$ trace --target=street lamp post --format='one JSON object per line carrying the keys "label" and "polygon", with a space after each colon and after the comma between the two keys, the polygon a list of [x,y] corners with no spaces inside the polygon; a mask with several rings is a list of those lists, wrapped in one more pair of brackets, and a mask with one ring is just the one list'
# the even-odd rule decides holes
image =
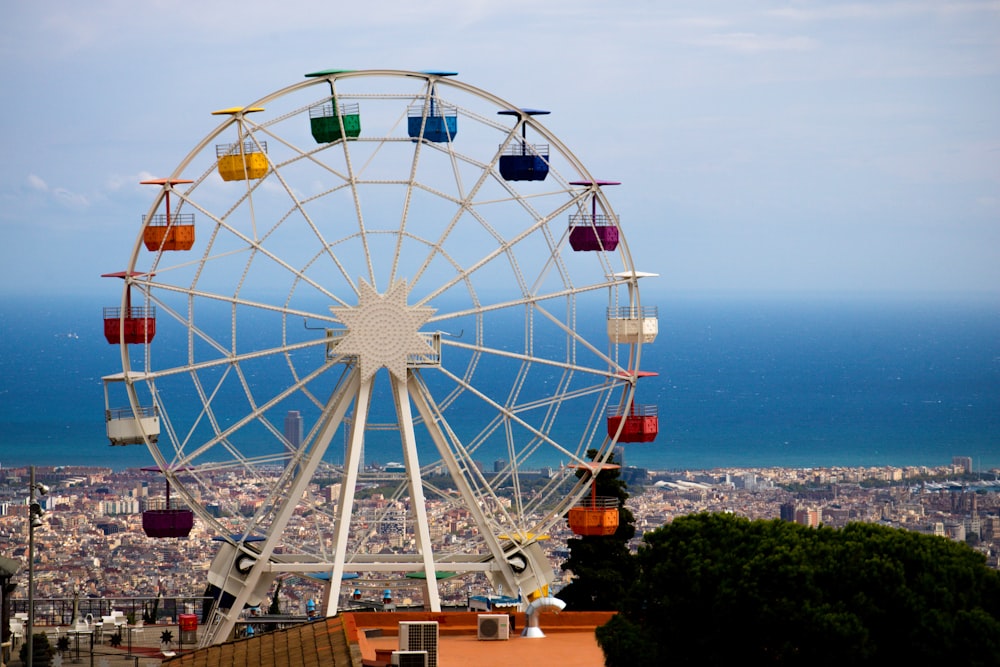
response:
{"label": "street lamp post", "polygon": [[48,489],[44,484],[36,484],[35,477],[35,467],[31,465],[30,470],[29,497],[29,533],[28,556],[29,565],[28,572],[28,611],[26,639],[27,647],[26,663],[27,667],[33,667],[34,621],[34,534],[35,528],[42,525],[41,517],[44,513],[40,505],[36,500],[36,491],[41,495],[47,495]]}

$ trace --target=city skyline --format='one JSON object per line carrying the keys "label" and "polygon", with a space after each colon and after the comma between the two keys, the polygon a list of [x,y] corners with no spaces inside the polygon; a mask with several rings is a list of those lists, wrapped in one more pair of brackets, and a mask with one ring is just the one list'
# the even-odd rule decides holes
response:
{"label": "city skyline", "polygon": [[[675,482],[662,482],[663,474],[649,476],[644,486],[631,488],[628,505],[636,516],[637,542],[643,534],[678,516],[702,511],[731,512],[751,519],[788,517],[801,523],[841,526],[850,521],[887,523],[964,542],[974,531],[996,568],[1000,531],[1000,491],[995,483],[985,487],[926,484],[927,477],[958,478],[966,469],[966,462],[959,460],[933,467],[895,467],[798,469],[784,468],[693,471],[667,476]],[[200,595],[204,585],[202,578],[216,544],[200,521],[188,539],[152,539],[142,534],[140,513],[163,499],[159,489],[145,497],[145,474],[138,470],[113,472],[98,468],[78,467],[61,471],[46,467],[36,469],[37,478],[51,484],[45,527],[39,530],[39,598],[72,596],[72,587],[82,583],[89,595],[101,597],[143,597],[162,591],[169,595]],[[24,547],[23,523],[28,509],[15,498],[23,480],[7,470],[0,485],[0,529],[4,534],[5,555],[19,557]],[[306,579],[284,585],[286,605],[301,605],[321,585]],[[546,546],[553,568],[558,569],[570,531],[564,521],[552,534]],[[371,549],[403,543],[413,535],[409,529],[380,531]],[[460,540],[467,527],[461,521],[438,525],[442,537],[450,533]],[[359,511],[367,514],[384,502],[376,496],[360,504]],[[136,571],[118,564],[141,560],[148,566]],[[454,600],[464,599],[465,587],[453,589]],[[245,502],[253,502],[256,496],[245,488]],[[132,498],[138,507],[121,502]]]}

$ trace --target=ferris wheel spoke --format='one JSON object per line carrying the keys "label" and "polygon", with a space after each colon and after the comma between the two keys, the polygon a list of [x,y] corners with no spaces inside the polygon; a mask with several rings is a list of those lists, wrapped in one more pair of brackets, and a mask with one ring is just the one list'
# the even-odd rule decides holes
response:
{"label": "ferris wheel spoke", "polygon": [[[497,400],[495,405],[502,405],[501,416],[505,418],[540,413],[544,416],[538,428],[548,431],[560,408],[564,403],[572,403],[593,397],[596,401],[594,408],[586,418],[588,424],[596,424],[607,405],[608,399],[616,387],[625,386],[629,379],[606,371],[574,365],[561,360],[552,360],[524,354],[469,345],[454,341],[442,341],[443,345],[457,348],[474,349],[479,353],[519,362],[517,373],[511,384],[511,390],[502,404]],[[520,399],[521,390],[536,366],[561,372],[554,387],[541,396]],[[481,396],[470,378],[453,376],[456,385],[476,396]],[[576,382],[576,376],[591,377],[596,381],[582,383]],[[497,424],[492,422],[482,432],[487,435]],[[595,427],[588,427],[587,432],[591,432]]]}
{"label": "ferris wheel spoke", "polygon": [[[278,254],[269,250],[266,245],[267,240],[287,219],[290,211],[259,239],[247,235],[227,221],[228,216],[216,217],[192,200],[191,205],[204,214],[214,220],[216,227],[201,259],[170,267],[173,272],[191,266],[204,267],[230,257],[236,257],[247,254],[246,267],[259,255],[266,258],[304,284],[309,286],[330,299],[339,298],[327,286],[316,281],[310,276],[281,258]],[[239,247],[211,252],[220,233],[224,231],[228,238],[240,243]],[[320,231],[302,208],[302,202],[290,194],[295,205],[292,210],[298,212],[323,242],[323,238]],[[323,252],[330,256],[331,261],[339,264],[339,259],[331,252],[335,244],[322,242]],[[183,286],[164,284],[164,289],[183,289]]]}
{"label": "ferris wheel spoke", "polygon": [[[484,402],[487,406],[501,415],[504,420],[512,422],[523,428],[530,434],[556,451],[573,460],[578,459],[578,455],[572,452],[533,425],[527,422],[509,408],[494,400],[471,385],[465,383],[466,390]],[[462,379],[446,370],[442,369],[444,375],[456,383],[463,383]]]}
{"label": "ferris wheel spoke", "polygon": [[489,266],[494,262],[501,260],[520,242],[531,237],[533,233],[547,225],[552,217],[570,208],[572,204],[567,203],[548,216],[538,219],[519,234],[505,241],[500,241],[497,246],[448,280],[442,282],[436,290],[432,290],[423,300],[423,303],[440,296],[456,286],[467,281],[478,272]]}
{"label": "ferris wheel spoke", "polygon": [[[289,306],[248,299],[244,297],[222,294],[216,291],[201,290],[185,286],[159,282],[150,279],[134,283],[150,294],[150,298],[159,306],[164,308],[178,321],[186,326],[195,326],[189,317],[174,310],[163,296],[157,296],[157,292],[166,295],[181,295],[188,301],[217,304],[301,317],[332,321],[331,317],[327,314],[293,308]],[[305,284],[314,285],[304,277],[295,276]],[[205,334],[205,340],[209,341],[210,337]]]}
{"label": "ferris wheel spoke", "polygon": [[220,443],[226,443],[236,433],[249,424],[255,422],[268,410],[282,403],[285,399],[294,394],[303,386],[330,369],[334,365],[329,363],[317,368],[298,382],[290,385],[273,396],[237,421],[227,429],[220,431],[212,438],[198,446],[188,456],[189,460],[194,460]]}
{"label": "ferris wheel spoke", "polygon": [[[144,379],[151,381],[208,369],[221,368],[264,357],[282,355],[292,351],[305,350],[328,345],[326,339],[304,342],[235,354],[228,354],[224,357],[169,368],[165,368],[145,374]],[[332,362],[325,364],[322,368],[323,372],[333,364]],[[296,388],[304,386],[300,384]]]}
{"label": "ferris wheel spoke", "polygon": [[413,276],[413,281],[418,282],[430,265],[436,254],[440,252],[448,238],[454,231],[461,217],[468,212],[497,242],[503,244],[503,239],[489,223],[478,212],[474,204],[474,198],[484,184],[491,176],[490,172],[484,169],[480,171],[478,178],[467,193],[462,193],[462,185],[459,171],[455,164],[456,156],[454,150],[449,150],[449,154],[452,160],[452,167],[458,191],[458,198],[454,200],[457,206],[456,212],[437,239],[430,246],[430,250],[424,260],[416,269]]}
{"label": "ferris wheel spoke", "polygon": [[[494,488],[489,484],[450,427],[445,416],[434,404],[432,395],[418,373],[413,373],[410,382],[410,392],[418,412],[426,424],[444,463],[450,471],[452,478],[458,485],[460,494],[466,499],[466,506],[477,518],[481,524],[494,526],[494,531],[484,534],[491,553],[498,558],[502,556],[503,550],[498,538],[504,528],[509,529],[518,525],[507,511],[504,504],[496,494]],[[484,499],[489,499],[492,510],[489,515],[484,512]]]}
{"label": "ferris wheel spoke", "polygon": [[595,284],[573,287],[566,287],[562,289],[542,293],[522,295],[518,298],[488,303],[482,303],[472,307],[444,311],[431,317],[428,322],[435,322],[469,316],[489,313],[521,306],[531,305],[546,301],[555,301],[608,288],[608,284]]}
{"label": "ferris wheel spoke", "polygon": [[532,363],[553,368],[571,370],[587,375],[600,377],[609,380],[617,380],[623,382],[628,379],[614,372],[576,364],[565,361],[534,356],[528,354],[493,348],[481,345],[464,343],[454,340],[441,340],[441,346],[472,351],[482,354],[490,355],[494,357]]}
{"label": "ferris wheel spoke", "polygon": [[[299,198],[293,187],[281,173],[282,172],[275,170],[275,177],[281,185],[293,207],[284,214],[261,240],[262,243],[281,225],[286,222],[293,213],[298,214],[304,221],[325,255],[340,269],[346,280],[352,280],[343,270],[343,265],[333,251],[335,244],[328,241],[323,232],[316,223],[304,206],[311,201],[318,200],[336,193],[340,189],[349,189],[352,195],[356,201],[358,195],[356,188],[352,186],[349,178],[344,178],[345,182],[337,187],[328,189],[310,198]],[[360,212],[360,208],[355,200],[356,206],[356,211]],[[303,280],[307,282],[304,275]],[[330,297],[336,298],[334,294]]]}
{"label": "ferris wheel spoke", "polygon": [[[176,455],[182,458],[191,442],[195,437],[202,419],[209,420],[211,431],[217,435],[223,430],[210,406],[221,388],[230,370],[230,366],[223,370],[222,376],[210,393],[206,392],[204,384],[197,372],[189,374],[195,389],[201,401],[202,408],[192,422],[188,430],[181,439],[177,439]],[[230,448],[230,454],[238,457],[238,452]],[[229,447],[228,442],[224,442],[224,446]],[[184,462],[185,466],[190,462]]]}

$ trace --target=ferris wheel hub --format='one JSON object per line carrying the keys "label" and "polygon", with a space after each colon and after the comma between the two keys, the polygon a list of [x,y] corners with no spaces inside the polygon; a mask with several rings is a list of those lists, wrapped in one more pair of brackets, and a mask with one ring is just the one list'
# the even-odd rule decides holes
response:
{"label": "ferris wheel hub", "polygon": [[405,380],[408,360],[415,357],[423,357],[435,352],[419,330],[435,312],[435,308],[407,305],[409,290],[405,280],[395,281],[384,294],[379,294],[376,289],[361,278],[358,285],[359,302],[355,307],[331,307],[331,312],[348,330],[336,347],[336,354],[343,356],[356,356],[361,381],[368,381],[380,368],[386,368],[396,379]]}

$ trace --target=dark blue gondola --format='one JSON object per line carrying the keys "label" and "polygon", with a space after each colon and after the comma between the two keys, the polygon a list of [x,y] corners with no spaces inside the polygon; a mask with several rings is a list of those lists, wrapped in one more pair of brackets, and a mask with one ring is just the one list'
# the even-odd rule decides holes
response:
{"label": "dark blue gondola", "polygon": [[[541,181],[546,178],[549,170],[549,148],[548,144],[540,145],[529,145],[526,140],[526,123],[522,122],[522,136],[520,140],[514,140],[501,147],[502,154],[499,159],[499,169],[502,177],[508,181]],[[530,109],[499,110],[498,115],[526,116],[541,115],[548,115],[549,111]]]}

